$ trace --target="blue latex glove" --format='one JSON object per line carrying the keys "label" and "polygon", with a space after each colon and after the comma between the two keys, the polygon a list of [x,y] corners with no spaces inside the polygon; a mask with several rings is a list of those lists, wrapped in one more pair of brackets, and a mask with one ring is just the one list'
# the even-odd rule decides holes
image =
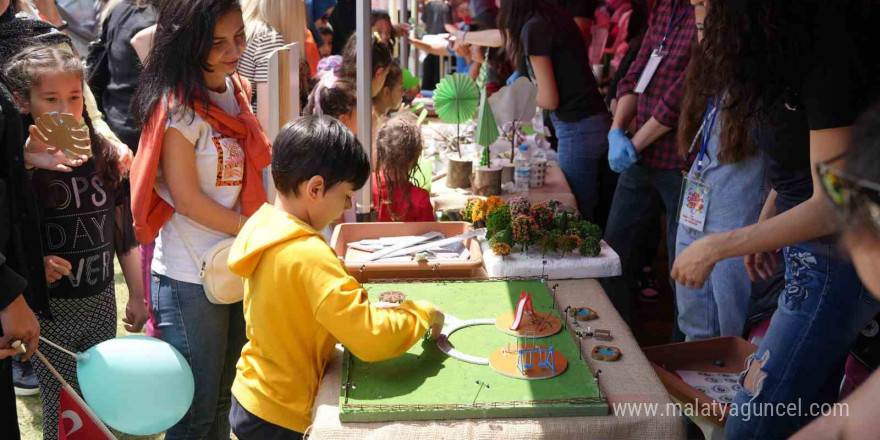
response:
{"label": "blue latex glove", "polygon": [[614,172],[621,173],[625,171],[638,161],[638,153],[631,141],[625,134],[621,128],[617,128],[608,133],[609,148],[608,159],[610,167]]}

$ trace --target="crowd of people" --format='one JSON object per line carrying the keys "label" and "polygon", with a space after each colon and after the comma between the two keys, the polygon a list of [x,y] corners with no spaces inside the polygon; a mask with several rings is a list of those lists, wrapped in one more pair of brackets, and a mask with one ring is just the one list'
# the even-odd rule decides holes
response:
{"label": "crowd of people", "polygon": [[[445,318],[431,303],[410,300],[393,309],[372,306],[321,236],[326,229],[344,218],[357,191],[368,184],[378,221],[436,221],[436,215],[419,166],[423,148],[422,130],[407,106],[420,93],[428,96],[439,79],[439,56],[454,57],[454,71],[468,75],[490,94],[522,76],[537,85],[537,103],[581,215],[602,225],[624,273],[601,282],[622,318],[632,325],[634,301],[659,294],[644,285],[657,257],[668,263],[675,308],[673,341],[747,335],[750,309],[772,279],[772,319],[744,370],[734,404],[832,403],[845,398],[854,405],[851,417],[812,419],[779,415],[728,417],[725,432],[730,439],[869,437],[879,377],[872,377],[847,397],[841,394],[841,381],[855,369],[866,375],[876,369],[876,356],[847,357],[861,331],[880,311],[880,166],[880,105],[880,64],[876,59],[878,6],[868,1],[562,0],[422,0],[413,26],[381,9],[371,13],[371,95],[372,155],[358,143],[356,16],[355,0],[133,0],[65,2],[67,9],[49,0],[0,0],[0,137],[4,151],[0,168],[0,359],[0,419],[18,438],[14,392],[41,394],[43,437],[54,440],[58,433],[59,382],[42,362],[30,359],[42,337],[76,353],[116,336],[115,258],[129,290],[123,320],[127,331],[161,338],[182,353],[193,371],[196,392],[189,412],[165,434],[165,439],[303,438],[324,368],[339,341],[364,361],[397,357],[429,332],[437,336]],[[267,137],[271,52],[299,42],[302,115],[284,127],[271,145]],[[244,302],[212,303],[199,257],[233,236],[228,268],[245,279]],[[63,122],[90,148],[89,156],[63,150],[46,127]],[[76,389],[75,359],[45,344],[42,353]],[[403,40],[426,53],[420,82],[399,60]],[[28,352],[19,355],[11,342],[24,342]],[[422,34],[447,34],[443,44]],[[272,203],[266,195],[271,185],[278,194]],[[664,232],[667,254],[658,256]]]}

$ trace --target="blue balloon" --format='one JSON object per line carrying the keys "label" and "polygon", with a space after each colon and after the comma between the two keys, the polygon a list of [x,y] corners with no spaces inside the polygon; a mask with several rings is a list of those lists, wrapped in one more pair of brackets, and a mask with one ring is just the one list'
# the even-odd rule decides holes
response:
{"label": "blue balloon", "polygon": [[87,350],[77,364],[78,381],[85,400],[105,424],[123,433],[134,435],[151,435],[165,431],[179,421],[190,408],[194,393],[194,381],[192,371],[186,360],[175,348],[161,340],[141,335],[130,335],[103,342]]}

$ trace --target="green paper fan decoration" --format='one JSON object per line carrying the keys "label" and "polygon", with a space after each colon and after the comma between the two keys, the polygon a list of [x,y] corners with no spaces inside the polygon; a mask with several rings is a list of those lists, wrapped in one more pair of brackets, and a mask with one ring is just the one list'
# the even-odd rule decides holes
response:
{"label": "green paper fan decoration", "polygon": [[437,86],[434,93],[434,106],[437,114],[444,122],[455,124],[460,124],[470,121],[479,105],[480,95],[479,90],[474,82],[468,76],[457,73],[445,77]]}
{"label": "green paper fan decoration", "polygon": [[487,94],[484,88],[481,94],[481,99],[475,142],[483,147],[482,156],[480,166],[490,166],[490,145],[496,141],[499,136],[499,132],[497,124],[490,105],[488,103]]}
{"label": "green paper fan decoration", "polygon": [[402,69],[403,83],[403,90],[409,90],[420,85],[420,80],[413,75],[410,70],[406,69]]}
{"label": "green paper fan decoration", "polygon": [[482,93],[476,133],[476,143],[482,146],[487,147],[496,141],[500,135],[498,127],[490,105],[488,104],[487,94],[485,90]]}

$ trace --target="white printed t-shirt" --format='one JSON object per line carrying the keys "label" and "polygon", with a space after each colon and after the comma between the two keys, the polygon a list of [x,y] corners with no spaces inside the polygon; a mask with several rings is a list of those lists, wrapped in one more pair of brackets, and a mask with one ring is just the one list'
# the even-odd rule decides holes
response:
{"label": "white printed t-shirt", "polygon": [[[244,175],[245,154],[237,139],[225,137],[198,115],[188,112],[183,115],[176,114],[166,122],[166,131],[171,128],[177,129],[195,148],[198,180],[201,191],[220,205],[230,209],[240,210],[239,201]],[[197,284],[203,284],[198,274],[199,269],[181,240],[180,233],[186,238],[199,257],[221,241],[231,237],[226,233],[213,230],[181,215],[174,213],[173,218],[182,230],[177,231],[171,219],[162,227],[157,238],[151,268],[153,272],[180,281]],[[239,115],[240,108],[235,97],[233,82],[227,77],[226,91],[222,93],[209,92],[209,99],[216,105],[231,115]],[[172,199],[160,167],[157,173],[155,185],[158,195],[173,207],[174,203]]]}

